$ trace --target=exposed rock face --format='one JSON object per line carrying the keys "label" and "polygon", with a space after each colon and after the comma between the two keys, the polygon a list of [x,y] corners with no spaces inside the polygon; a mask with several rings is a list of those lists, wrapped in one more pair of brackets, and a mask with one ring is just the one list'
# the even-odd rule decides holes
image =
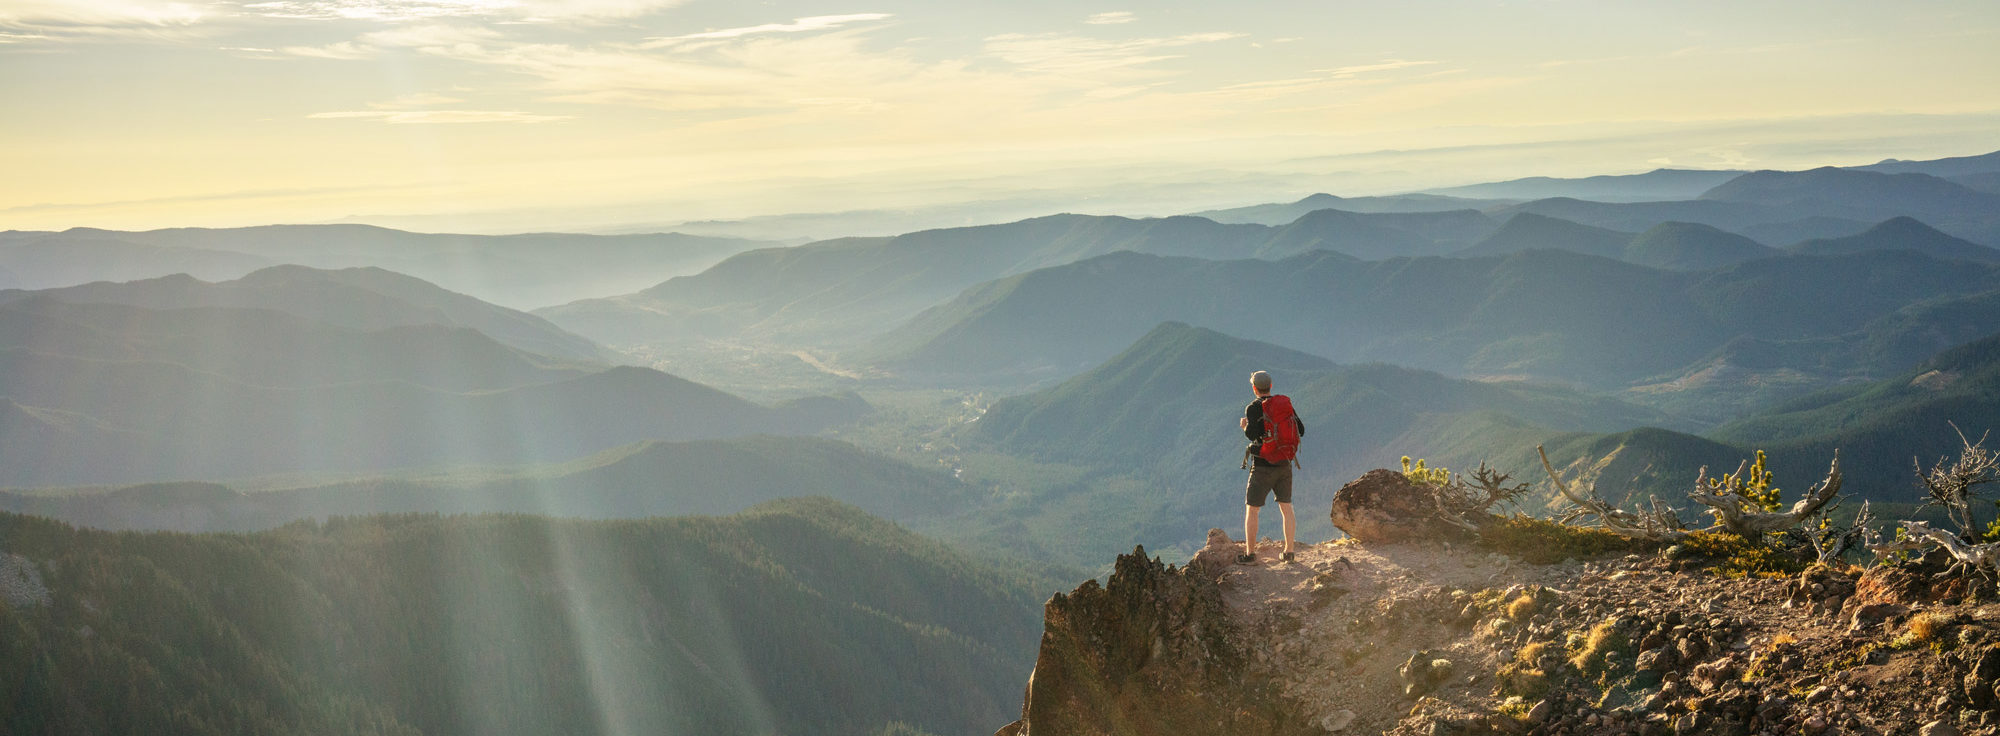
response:
{"label": "exposed rock face", "polygon": [[1199,558],[1183,568],[1148,559],[1142,547],[1119,558],[1106,586],[1090,580],[1069,595],[1055,595],[1045,606],[1045,628],[1035,670],[1030,679],[1021,721],[999,731],[1020,736],[1159,735],[1201,733],[1305,734],[1319,731],[1299,721],[1268,680],[1246,677],[1248,658],[1230,636],[1234,627],[1215,579],[1218,571]]}
{"label": "exposed rock face", "polygon": [[1330,516],[1333,524],[1349,536],[1366,543],[1391,543],[1449,538],[1460,534],[1459,530],[1436,520],[1435,497],[1429,488],[1409,481],[1401,472],[1385,469],[1375,469],[1348,483],[1334,494]]}
{"label": "exposed rock face", "polygon": [[1292,562],[1274,560],[1275,544],[1262,545],[1258,565],[1232,564],[1240,544],[1218,531],[1185,569],[1135,555],[1122,556],[1108,586],[1091,583],[1049,602],[1047,627],[1022,719],[1000,734],[1387,734],[1391,736],[1613,736],[1839,734],[2000,736],[2000,609],[1992,582],[1969,582],[1978,594],[1934,599],[1934,567],[1921,561],[1885,568],[1816,568],[1788,579],[1729,578],[1650,554],[1545,564],[1528,563],[1466,545],[1370,544],[1349,540],[1305,547]]}

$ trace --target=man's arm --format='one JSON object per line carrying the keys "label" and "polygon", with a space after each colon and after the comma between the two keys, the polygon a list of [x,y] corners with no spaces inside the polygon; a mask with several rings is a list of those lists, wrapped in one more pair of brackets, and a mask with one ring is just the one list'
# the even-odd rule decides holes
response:
{"label": "man's arm", "polygon": [[1245,414],[1241,423],[1246,437],[1250,440],[1258,440],[1262,438],[1264,433],[1264,421],[1260,403],[1252,402],[1246,407]]}

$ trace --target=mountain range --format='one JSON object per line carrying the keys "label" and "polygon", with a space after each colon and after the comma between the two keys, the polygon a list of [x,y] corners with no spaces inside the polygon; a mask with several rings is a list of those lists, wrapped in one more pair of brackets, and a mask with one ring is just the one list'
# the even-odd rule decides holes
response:
{"label": "mountain range", "polygon": [[263,267],[287,263],[325,269],[375,267],[408,274],[493,303],[524,309],[634,290],[673,275],[697,272],[735,253],[772,244],[764,241],[667,233],[612,235],[537,233],[498,236],[416,233],[364,225],[276,225],[231,229],[180,228],[135,232],[78,227],[60,232],[14,231],[0,233],[0,266],[15,272],[15,288],[43,289],[100,280],[123,281],[186,273],[208,281],[231,280]]}
{"label": "mountain range", "polygon": [[1529,177],[1505,181],[1426,190],[1428,194],[1461,197],[1507,200],[1531,200],[1566,197],[1606,202],[1641,202],[1691,199],[1746,172],[1739,170],[1698,170],[1662,168],[1640,174],[1622,175],[1605,175],[1575,178]]}
{"label": "mountain range", "polygon": [[529,513],[604,519],[733,514],[766,501],[820,495],[900,523],[924,522],[969,509],[977,501],[972,489],[941,470],[923,470],[833,439],[761,435],[721,439],[639,442],[565,462],[542,465],[461,468],[334,479],[284,478],[234,486],[207,482],[157,483],[123,487],[85,487],[0,493],[0,510],[39,515],[99,529],[171,530],[188,532],[261,530],[297,521],[348,515],[403,513]]}
{"label": "mountain range", "polygon": [[759,433],[809,434],[867,411],[859,397],[820,397],[764,406],[653,369],[597,364],[598,346],[529,315],[452,293],[415,279],[371,268],[328,272],[289,265],[267,269],[233,282],[210,284],[184,276],[121,284],[100,283],[47,291],[0,294],[0,484],[34,486],[197,480],[295,472],[349,472],[462,464],[562,462],[634,442],[728,437]]}
{"label": "mountain range", "polygon": [[1739,337],[1793,340],[1839,336],[1919,301],[1972,295],[2000,288],[2000,270],[1985,264],[1939,261],[1912,251],[1874,251],[1845,256],[1787,256],[1697,272],[1663,271],[1565,251],[1533,250],[1495,258],[1426,258],[1365,262],[1325,252],[1276,261],[1218,261],[1121,253],[1015,276],[972,289],[873,342],[860,357],[915,374],[1022,370],[1064,376],[1104,360],[1166,318],[1292,347],[1345,362],[1379,361],[1467,376],[1533,377],[1617,390],[1684,369]]}

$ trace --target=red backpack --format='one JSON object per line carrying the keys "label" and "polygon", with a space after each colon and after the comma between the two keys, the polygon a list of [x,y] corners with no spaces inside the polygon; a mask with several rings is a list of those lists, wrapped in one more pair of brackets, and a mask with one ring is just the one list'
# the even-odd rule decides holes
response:
{"label": "red backpack", "polygon": [[1289,398],[1283,395],[1273,395],[1261,400],[1264,423],[1264,437],[1257,453],[1266,461],[1276,463],[1296,462],[1300,439],[1295,413]]}

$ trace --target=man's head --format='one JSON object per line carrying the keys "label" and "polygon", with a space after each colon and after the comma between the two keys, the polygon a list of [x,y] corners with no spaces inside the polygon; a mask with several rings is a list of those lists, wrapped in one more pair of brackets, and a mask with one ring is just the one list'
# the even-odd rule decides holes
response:
{"label": "man's head", "polygon": [[1271,377],[1267,372],[1259,370],[1253,373],[1250,378],[1250,382],[1254,393],[1259,396],[1265,396],[1269,395],[1272,389],[1272,381]]}

